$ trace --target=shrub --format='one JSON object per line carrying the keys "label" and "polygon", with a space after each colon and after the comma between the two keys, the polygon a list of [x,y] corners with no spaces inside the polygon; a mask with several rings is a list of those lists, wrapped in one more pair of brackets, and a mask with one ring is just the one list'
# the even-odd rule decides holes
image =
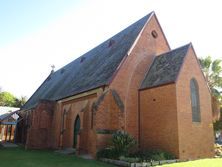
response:
{"label": "shrub", "polygon": [[135,146],[136,145],[136,141],[135,140],[131,135],[124,131],[118,131],[114,133],[112,137],[112,142],[113,146],[116,151],[117,152],[121,155],[128,155],[129,153],[129,149]]}
{"label": "shrub", "polygon": [[218,144],[215,144],[214,147],[215,155],[218,157],[222,157],[222,146]]}
{"label": "shrub", "polygon": [[160,150],[147,150],[143,151],[139,151],[135,153],[130,155],[130,157],[137,157],[141,159],[141,161],[147,161],[156,160],[154,161],[163,160],[168,160],[175,159],[175,156],[172,154],[168,152]]}
{"label": "shrub", "polygon": [[110,147],[111,148],[106,148],[102,149],[97,152],[96,156],[98,159],[102,158],[106,158],[117,159],[119,157],[119,153],[117,152],[116,151],[114,148]]}
{"label": "shrub", "polygon": [[129,149],[136,145],[136,142],[134,138],[126,132],[124,131],[116,131],[112,136],[112,141],[111,139],[112,145],[112,147],[102,149],[97,152],[97,158],[106,158],[117,159],[121,156],[125,156],[129,154]]}
{"label": "shrub", "polygon": [[130,157],[120,156],[119,158],[120,160],[125,161],[131,163],[136,163],[141,161],[140,158],[134,157]]}

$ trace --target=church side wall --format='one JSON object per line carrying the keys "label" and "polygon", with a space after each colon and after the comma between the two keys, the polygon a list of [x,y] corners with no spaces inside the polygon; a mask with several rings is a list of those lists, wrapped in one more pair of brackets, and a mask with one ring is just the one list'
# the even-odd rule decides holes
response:
{"label": "church side wall", "polygon": [[142,90],[140,92],[140,140],[141,138],[140,148],[145,150],[156,149],[160,149],[169,152],[173,154],[177,157],[179,157],[178,130],[177,112],[176,95],[176,88],[175,84],[168,84],[170,85],[159,86],[159,87]]}
{"label": "church side wall", "polygon": [[52,148],[52,120],[54,112],[55,102],[53,102],[42,100],[35,109],[29,111],[29,116],[25,125],[25,126],[29,126],[27,128],[27,132],[26,147],[28,148],[43,149],[48,148]]}
{"label": "church side wall", "polygon": [[[178,116],[179,134],[179,140],[180,158],[183,159],[189,159],[189,158],[193,159],[200,158],[213,157],[214,151],[213,146],[214,140],[213,133],[212,114],[211,101],[211,97],[210,92],[205,81],[193,49],[192,46],[188,52],[183,65],[176,85],[177,95]],[[194,77],[198,84],[199,90],[200,112],[201,122],[192,122],[192,112],[191,101],[190,80]]]}
{"label": "church side wall", "polygon": [[[138,40],[126,59],[121,66],[119,70],[111,83],[110,88],[116,90],[120,96],[124,104],[125,108],[124,117],[125,117],[124,130],[128,131],[132,135],[138,140],[138,90],[143,79],[153,60],[155,56],[160,54],[169,50],[169,47],[161,29],[159,25],[155,15],[153,15],[138,39]],[[154,29],[157,34],[156,38],[151,35]]]}

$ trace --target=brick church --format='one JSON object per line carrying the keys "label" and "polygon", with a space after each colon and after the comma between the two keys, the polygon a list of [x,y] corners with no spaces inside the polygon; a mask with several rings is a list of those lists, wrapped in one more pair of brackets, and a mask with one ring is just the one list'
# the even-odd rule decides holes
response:
{"label": "brick church", "polygon": [[75,148],[79,154],[88,154],[95,157],[97,150],[107,146],[112,135],[117,130],[124,130],[131,134],[138,142],[139,149],[161,149],[172,153],[178,158],[182,159],[212,157],[214,153],[213,146],[214,142],[212,120],[211,94],[203,74],[192,44],[188,44],[173,50],[172,51],[154,12],[152,12],[83,55],[55,72],[53,71],[40,86],[23,107],[19,114],[22,118],[17,127],[17,141],[25,144],[27,148],[44,149],[52,149]]}

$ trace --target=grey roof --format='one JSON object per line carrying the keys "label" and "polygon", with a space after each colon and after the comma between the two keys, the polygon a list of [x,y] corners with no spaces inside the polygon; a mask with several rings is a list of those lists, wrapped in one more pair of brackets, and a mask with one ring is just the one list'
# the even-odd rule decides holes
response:
{"label": "grey roof", "polygon": [[10,112],[13,112],[18,110],[21,108],[10,107],[4,106],[0,106],[0,115]]}
{"label": "grey roof", "polygon": [[145,25],[152,13],[149,14],[122,31],[117,34],[96,47],[83,55],[62,68],[55,72],[50,75],[36,91],[27,102],[22,109],[28,109],[36,106],[36,105],[40,99],[57,100],[70,96],[92,89],[108,84],[116,70],[119,65],[139,34],[142,29]]}
{"label": "grey roof", "polygon": [[12,116],[13,119],[17,120],[18,116],[16,113],[18,112],[20,108],[11,107],[1,106],[0,107],[0,122],[9,117]]}
{"label": "grey roof", "polygon": [[183,63],[184,58],[186,55],[190,44],[188,44],[186,45],[168,52],[155,57],[155,58],[150,68],[143,81],[141,85],[141,89],[149,88],[158,86],[163,85],[169,83],[175,82],[175,80],[176,80],[181,67]]}
{"label": "grey roof", "polygon": [[3,121],[9,118],[10,116],[12,118],[16,121],[19,117],[17,113],[13,112],[9,113],[7,113],[0,115],[0,122],[2,125],[2,121]]}
{"label": "grey roof", "polygon": [[0,115],[0,121],[1,121],[8,117],[10,113],[7,113]]}

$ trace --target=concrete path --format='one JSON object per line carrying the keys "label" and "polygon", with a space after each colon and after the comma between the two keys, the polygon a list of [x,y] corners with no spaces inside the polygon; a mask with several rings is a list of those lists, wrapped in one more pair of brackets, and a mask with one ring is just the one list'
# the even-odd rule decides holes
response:
{"label": "concrete path", "polygon": [[75,154],[76,150],[73,148],[64,148],[66,149],[56,150],[55,153],[65,154],[67,155],[71,154]]}
{"label": "concrete path", "polygon": [[[76,149],[72,148],[64,148],[64,149],[53,151],[56,153],[67,155],[74,154],[76,153]],[[81,155],[77,155],[80,157],[86,159],[93,159],[93,157],[91,155],[87,154],[83,154]]]}
{"label": "concrete path", "polygon": [[78,156],[84,159],[89,159],[89,160],[94,158],[90,155],[88,154],[82,154],[84,155],[80,155]]}
{"label": "concrete path", "polygon": [[19,146],[14,143],[5,142],[1,142],[0,145],[6,148],[12,148],[17,147]]}

